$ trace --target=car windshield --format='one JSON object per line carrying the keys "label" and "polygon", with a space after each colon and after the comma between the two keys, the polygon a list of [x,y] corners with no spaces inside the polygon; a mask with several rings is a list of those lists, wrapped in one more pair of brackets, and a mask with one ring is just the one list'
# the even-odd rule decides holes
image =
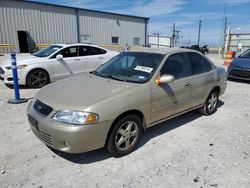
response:
{"label": "car windshield", "polygon": [[249,49],[243,53],[238,57],[242,58],[250,58],[250,49]]}
{"label": "car windshield", "polygon": [[122,81],[138,83],[144,83],[148,81],[152,76],[159,65],[164,55],[156,53],[134,52],[122,52],[122,53],[115,57],[93,72],[96,76],[100,76],[102,77],[109,78]]}
{"label": "car windshield", "polygon": [[62,48],[62,46],[57,45],[54,45],[50,46],[46,48],[41,49],[38,51],[32,54],[35,56],[38,57],[47,57],[56,51]]}

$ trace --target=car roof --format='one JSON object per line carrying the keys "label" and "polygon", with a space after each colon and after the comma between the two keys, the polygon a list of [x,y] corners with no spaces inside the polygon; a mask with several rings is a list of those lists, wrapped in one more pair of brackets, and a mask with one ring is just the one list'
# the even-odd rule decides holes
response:
{"label": "car roof", "polygon": [[140,52],[155,53],[166,54],[178,52],[195,52],[197,51],[190,49],[180,48],[174,47],[176,48],[144,48],[132,50],[129,50],[135,52]]}
{"label": "car roof", "polygon": [[64,47],[67,47],[79,45],[89,46],[93,47],[97,47],[102,49],[104,48],[94,45],[93,45],[82,43],[72,43],[66,44],[68,43],[61,43],[57,44],[53,44],[56,45]]}

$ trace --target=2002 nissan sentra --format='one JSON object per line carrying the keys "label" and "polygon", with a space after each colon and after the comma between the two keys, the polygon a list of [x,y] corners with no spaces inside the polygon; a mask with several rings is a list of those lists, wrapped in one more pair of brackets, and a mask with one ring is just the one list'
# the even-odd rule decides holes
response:
{"label": "2002 nissan sentra", "polygon": [[210,115],[216,112],[218,99],[225,91],[226,87],[226,73],[224,69],[217,67],[208,59],[200,53],[192,50],[184,49],[143,49],[143,50],[123,52],[106,63],[95,71],[90,73],[77,76],[54,83],[43,88],[37,93],[33,100],[29,103],[27,112],[33,133],[43,142],[54,149],[70,153],[79,153],[92,150],[106,146],[109,151],[113,156],[118,157],[125,155],[133,151],[137,145],[143,132],[149,127],[176,116],[192,110],[197,109],[204,115]]}

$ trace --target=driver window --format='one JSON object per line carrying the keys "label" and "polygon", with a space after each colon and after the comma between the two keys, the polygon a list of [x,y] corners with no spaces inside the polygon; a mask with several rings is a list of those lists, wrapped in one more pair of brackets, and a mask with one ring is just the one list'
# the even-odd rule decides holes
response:
{"label": "driver window", "polygon": [[77,57],[78,51],[78,47],[76,46],[72,47],[69,47],[62,50],[57,54],[59,54],[63,55],[64,58],[71,57]]}
{"label": "driver window", "polygon": [[172,55],[166,60],[166,61],[161,70],[161,75],[166,74],[174,75],[175,79],[179,79],[185,77],[185,57],[184,53],[180,53]]}

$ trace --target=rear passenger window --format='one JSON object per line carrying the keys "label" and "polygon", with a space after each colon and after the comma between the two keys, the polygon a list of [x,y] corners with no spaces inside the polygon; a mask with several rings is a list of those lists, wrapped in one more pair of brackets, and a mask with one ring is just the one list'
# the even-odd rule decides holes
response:
{"label": "rear passenger window", "polygon": [[79,56],[85,56],[94,55],[98,55],[105,54],[106,52],[106,51],[102,49],[89,46],[82,46],[78,47],[80,48],[79,52]]}
{"label": "rear passenger window", "polygon": [[178,53],[180,54],[175,54],[169,57],[166,61],[161,70],[161,75],[165,74],[169,74],[174,76],[176,80],[177,79],[182,78],[186,76],[185,65],[185,54],[183,53]]}
{"label": "rear passenger window", "polygon": [[208,72],[213,69],[212,68],[211,64],[203,57],[200,54],[192,52],[188,52],[187,54],[188,54],[190,64],[192,72],[193,75],[203,73]]}

